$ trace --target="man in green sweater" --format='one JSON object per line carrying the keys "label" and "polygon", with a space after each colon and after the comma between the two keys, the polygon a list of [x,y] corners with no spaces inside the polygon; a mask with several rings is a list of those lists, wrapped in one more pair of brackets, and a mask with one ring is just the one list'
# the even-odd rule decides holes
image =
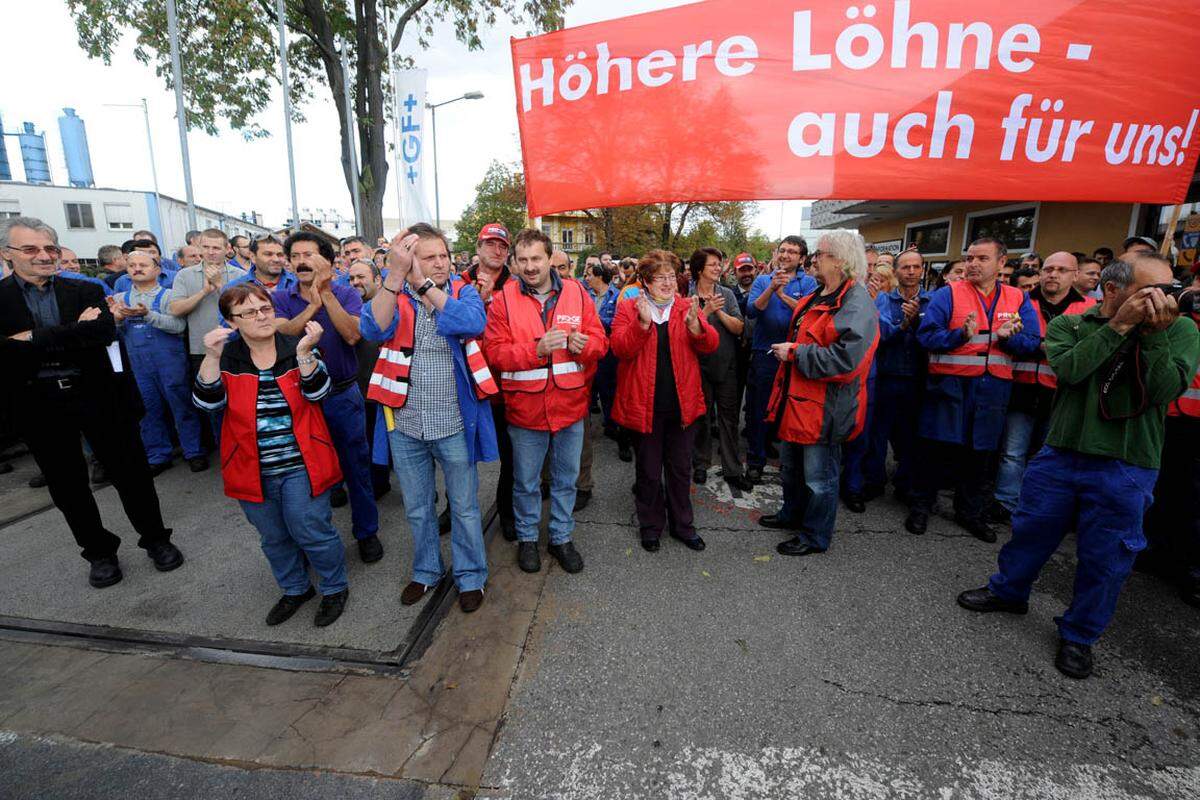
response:
{"label": "man in green sweater", "polygon": [[1090,676],[1093,665],[1091,648],[1114,615],[1117,598],[1137,553],[1146,547],[1141,520],[1151,502],[1164,440],[1164,420],[1168,405],[1187,389],[1200,359],[1200,334],[1192,320],[1180,319],[1177,302],[1157,286],[1174,280],[1169,261],[1156,255],[1140,255],[1129,262],[1113,261],[1102,273],[1103,302],[1080,315],[1061,315],[1050,324],[1044,341],[1047,357],[1059,380],[1046,445],[1028,465],[1013,522],[1013,537],[998,555],[998,570],[985,587],[960,593],[957,603],[970,611],[1026,614],[1032,584],[1069,529],[1077,531],[1077,569],[1072,602],[1058,622],[1060,641],[1055,665],[1063,674],[1080,679]]}

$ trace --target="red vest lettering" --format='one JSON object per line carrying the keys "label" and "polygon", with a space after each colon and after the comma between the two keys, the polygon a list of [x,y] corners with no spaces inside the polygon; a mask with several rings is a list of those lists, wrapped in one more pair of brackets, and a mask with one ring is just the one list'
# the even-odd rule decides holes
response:
{"label": "red vest lettering", "polygon": [[[590,301],[584,294],[582,284],[574,280],[562,281],[560,292],[547,325],[542,322],[540,305],[537,300],[522,293],[520,281],[513,279],[504,284],[503,295],[512,336],[515,341],[537,341],[550,329],[557,328],[568,333],[582,326],[583,304]],[[566,347],[553,352],[548,367],[501,373],[501,388],[506,392],[543,392],[552,375],[555,387],[564,390],[586,389],[588,376],[583,365],[573,359]]]}
{"label": "red vest lettering", "polygon": [[1013,380],[1013,359],[1000,346],[1001,340],[995,337],[994,331],[1011,319],[1018,317],[1020,308],[1025,298],[1024,293],[1014,287],[998,283],[995,289],[1000,292],[990,324],[982,296],[972,283],[964,280],[951,283],[952,309],[949,328],[953,330],[963,328],[968,315],[974,310],[978,321],[978,331],[963,344],[947,353],[930,353],[928,370],[930,374],[966,377],[978,377],[987,373],[1004,380]]}

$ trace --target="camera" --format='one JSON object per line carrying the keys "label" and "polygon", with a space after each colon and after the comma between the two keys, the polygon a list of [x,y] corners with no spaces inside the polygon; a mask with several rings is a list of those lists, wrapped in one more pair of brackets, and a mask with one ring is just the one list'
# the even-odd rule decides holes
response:
{"label": "camera", "polygon": [[1185,286],[1179,282],[1171,282],[1173,283],[1156,284],[1146,288],[1159,288],[1166,296],[1175,298],[1181,315],[1191,315],[1197,312],[1200,305],[1200,289],[1189,286]]}

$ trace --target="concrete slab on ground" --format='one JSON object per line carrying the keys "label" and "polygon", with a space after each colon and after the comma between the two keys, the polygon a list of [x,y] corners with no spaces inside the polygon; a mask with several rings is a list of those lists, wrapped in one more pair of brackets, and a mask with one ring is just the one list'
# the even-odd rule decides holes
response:
{"label": "concrete slab on ground", "polygon": [[944,797],[949,798],[1071,797],[1172,798],[1200,795],[1200,686],[1195,667],[1200,637],[1195,615],[1159,583],[1135,574],[1126,588],[1116,621],[1097,649],[1097,674],[1087,682],[1070,681],[1054,670],[1055,617],[1069,601],[1074,563],[1069,540],[1037,585],[1028,617],[972,615],[954,604],[957,592],[984,584],[998,552],[937,517],[923,538],[902,532],[904,509],[890,500],[875,501],[862,516],[839,509],[838,530],[829,553],[797,560],[778,556],[773,547],[783,536],[755,525],[758,514],[776,509],[779,487],[761,487],[734,507],[717,499],[729,489],[714,479],[693,491],[698,527],[709,548],[697,554],[668,539],[656,555],[641,550],[633,517],[630,470],[604,448],[598,448],[594,505],[580,515],[576,540],[588,564],[580,575],[550,574],[493,759],[483,779],[495,797],[604,798]]}
{"label": "concrete slab on ground", "polygon": [[[125,578],[121,583],[101,591],[87,585],[86,566],[61,514],[54,508],[0,528],[0,616],[5,616],[202,637],[238,639],[389,652],[399,647],[424,605],[400,606],[398,595],[411,576],[412,542],[398,488],[379,501],[382,539],[386,552],[382,561],[366,566],[360,561],[351,531],[349,506],[334,511],[334,520],[346,546],[351,592],[348,608],[336,625],[321,629],[310,624],[317,605],[314,601],[284,625],[267,627],[263,618],[280,594],[260,549],[258,536],[235,501],[223,496],[218,469],[194,475],[179,463],[155,480],[165,520],[187,561],[182,568],[169,573],[158,573],[136,544],[136,537],[122,511],[115,489],[109,485],[94,492],[106,525],[124,540],[119,554]],[[485,511],[493,504],[499,465],[489,464],[480,467],[480,502]],[[0,479],[15,494],[46,491],[27,489],[20,469]],[[442,543],[449,564],[448,536]]]}

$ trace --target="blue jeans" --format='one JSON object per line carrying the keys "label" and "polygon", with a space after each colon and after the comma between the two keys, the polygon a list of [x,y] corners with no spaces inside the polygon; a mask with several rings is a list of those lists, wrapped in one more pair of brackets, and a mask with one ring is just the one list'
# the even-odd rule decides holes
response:
{"label": "blue jeans", "polygon": [[1048,428],[1048,419],[1040,420],[1027,413],[1019,411],[1009,411],[1007,415],[1005,434],[1002,444],[1000,462],[996,479],[995,500],[1010,512],[1016,509],[1023,476],[1025,471],[1030,452],[1039,450],[1045,439]]}
{"label": "blue jeans", "polygon": [[514,511],[517,534],[520,541],[538,541],[541,513],[540,476],[547,451],[550,450],[550,515],[549,528],[550,544],[562,544],[570,541],[574,527],[573,515],[585,424],[581,421],[552,434],[548,431],[531,430],[509,425],[508,429],[513,448],[514,490]]}
{"label": "blue jeans", "polygon": [[747,456],[747,466],[762,467],[766,462],[766,445],[770,427],[765,419],[776,374],[780,363],[771,352],[754,352],[751,357],[751,361],[746,389],[748,449]]}
{"label": "blue jeans", "polygon": [[445,573],[439,538],[435,500],[436,488],[434,467],[435,459],[442,469],[451,511],[451,550],[455,582],[460,592],[482,589],[488,577],[486,550],[484,546],[478,497],[478,472],[468,453],[465,432],[432,441],[423,441],[394,430],[388,433],[393,463],[403,497],[406,515],[414,541],[413,580],[428,586],[435,586]]}
{"label": "blue jeans", "polygon": [[322,402],[322,408],[339,461],[344,478],[351,509],[353,535],[357,539],[364,539],[377,535],[379,528],[379,517],[374,495],[371,471],[371,451],[366,435],[365,406],[361,392],[355,383],[343,390],[329,395]]}
{"label": "blue jeans", "polygon": [[1083,455],[1072,451],[1046,446],[1028,463],[1017,508],[1013,515],[1013,538],[999,551],[998,570],[989,580],[989,590],[1005,600],[1027,601],[1035,578],[1070,529],[1077,528],[1077,564],[1072,602],[1064,614],[1056,619],[1062,639],[1091,646],[1111,621],[1122,585],[1132,569],[1136,554],[1147,546],[1142,529],[1143,516],[1151,502],[1158,471],[1109,458]]}
{"label": "blue jeans", "polygon": [[892,481],[895,488],[907,492],[911,486],[912,462],[916,444],[916,421],[920,415],[921,379],[913,377],[879,375],[876,380],[876,394],[867,428],[868,450],[863,466],[863,477],[866,486],[881,489],[887,484],[886,465],[889,441],[896,461],[896,468]]}
{"label": "blue jeans", "polygon": [[842,446],[838,444],[800,445],[788,442],[781,442],[781,476],[784,498],[779,514],[784,521],[799,528],[799,535],[820,550],[828,550],[834,530],[837,509]]}
{"label": "blue jeans", "polygon": [[333,525],[328,491],[313,498],[307,472],[303,468],[279,475],[262,478],[263,502],[239,501],[248,521],[259,531],[262,550],[267,559],[275,579],[285,595],[302,595],[311,586],[304,560],[305,555],[317,574],[319,592],[325,596],[336,594],[348,588],[344,548],[337,531]]}

